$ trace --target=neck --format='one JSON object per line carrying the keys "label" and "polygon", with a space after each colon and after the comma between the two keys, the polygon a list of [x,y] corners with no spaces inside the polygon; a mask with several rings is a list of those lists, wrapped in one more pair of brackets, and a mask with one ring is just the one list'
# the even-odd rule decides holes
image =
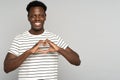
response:
{"label": "neck", "polygon": [[44,31],[44,29],[36,31],[31,29],[30,28],[29,32],[34,35],[38,35],[43,33]]}

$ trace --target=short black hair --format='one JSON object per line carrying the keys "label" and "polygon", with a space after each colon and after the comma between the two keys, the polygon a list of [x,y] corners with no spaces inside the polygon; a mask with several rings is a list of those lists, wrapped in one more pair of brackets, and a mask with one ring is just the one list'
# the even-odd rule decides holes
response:
{"label": "short black hair", "polygon": [[43,8],[45,12],[47,9],[47,7],[43,2],[35,0],[35,1],[30,2],[27,6],[26,9],[28,13],[31,7],[38,7],[36,6],[40,7],[39,6]]}

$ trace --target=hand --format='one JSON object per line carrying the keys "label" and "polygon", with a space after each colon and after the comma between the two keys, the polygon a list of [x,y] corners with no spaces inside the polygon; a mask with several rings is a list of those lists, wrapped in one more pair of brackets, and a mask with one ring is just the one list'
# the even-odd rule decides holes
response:
{"label": "hand", "polygon": [[54,43],[47,39],[45,41],[51,46],[49,47],[48,52],[56,52],[61,48],[59,47],[55,44]]}
{"label": "hand", "polygon": [[29,51],[31,52],[31,54],[39,52],[39,47],[42,43],[43,45],[43,40],[41,40],[33,46]]}
{"label": "hand", "polygon": [[[59,47],[55,44],[49,40],[47,39],[45,40],[41,40],[34,46],[30,49],[31,53],[43,53],[56,52],[61,48]],[[49,45],[49,48],[47,49],[43,49],[39,46],[45,47],[43,46],[46,46]]]}
{"label": "hand", "polygon": [[[43,53],[56,52],[61,48],[59,47],[55,44],[49,40],[47,39],[44,41],[43,42],[41,45],[42,47],[40,47],[37,51],[37,53]],[[45,46],[49,47],[48,46],[50,47],[46,49],[46,47],[44,50],[44,46],[47,47]],[[43,49],[41,48],[43,47]]]}

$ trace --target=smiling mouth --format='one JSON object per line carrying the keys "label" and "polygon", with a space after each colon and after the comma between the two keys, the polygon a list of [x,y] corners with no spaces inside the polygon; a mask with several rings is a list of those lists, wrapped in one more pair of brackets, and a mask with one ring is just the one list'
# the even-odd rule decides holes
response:
{"label": "smiling mouth", "polygon": [[38,22],[34,24],[38,26],[42,24]]}

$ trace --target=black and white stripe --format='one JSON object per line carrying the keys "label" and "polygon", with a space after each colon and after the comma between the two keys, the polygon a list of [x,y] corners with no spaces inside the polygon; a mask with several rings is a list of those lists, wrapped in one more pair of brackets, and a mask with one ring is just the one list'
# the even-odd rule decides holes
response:
{"label": "black and white stripe", "polygon": [[[46,80],[57,80],[58,74],[58,55],[60,54],[56,53],[50,53],[46,54],[36,53],[31,55],[23,62],[23,63],[19,68],[19,77],[18,75],[19,80],[43,80],[41,79]],[[19,35],[14,39],[10,49],[9,52],[17,56],[21,55],[22,54],[27,50],[33,47],[39,40],[43,40],[48,39],[55,43],[56,44],[60,47],[65,49],[68,46],[61,37],[57,36],[54,34],[50,32],[46,31],[44,31],[44,33],[40,35],[33,35],[31,34],[27,31],[25,32],[24,33]]]}

